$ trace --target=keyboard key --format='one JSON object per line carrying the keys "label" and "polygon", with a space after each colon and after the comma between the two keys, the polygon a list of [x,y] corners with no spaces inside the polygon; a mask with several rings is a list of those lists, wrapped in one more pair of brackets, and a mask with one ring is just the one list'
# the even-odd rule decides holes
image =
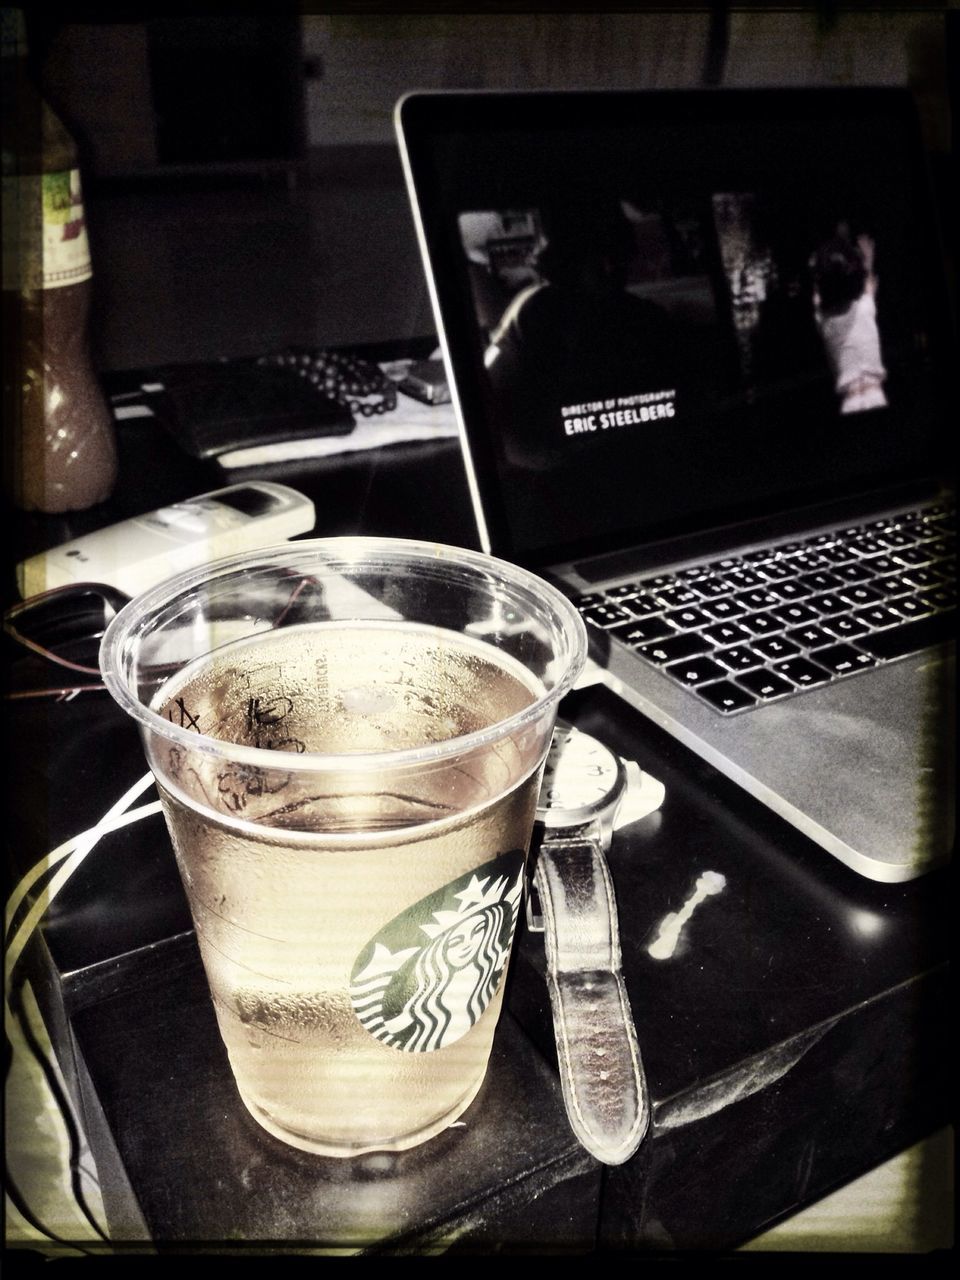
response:
{"label": "keyboard key", "polygon": [[764,658],[747,646],[732,646],[718,651],[713,656],[725,667],[731,671],[740,671],[749,670],[764,664]]}
{"label": "keyboard key", "polygon": [[847,603],[839,594],[827,592],[810,598],[805,603],[821,616],[825,616],[846,611],[849,607]]}
{"label": "keyboard key", "polygon": [[800,653],[800,648],[782,636],[771,636],[769,637],[758,637],[752,641],[752,648],[757,652],[763,655],[765,659],[773,660],[785,658]]}
{"label": "keyboard key", "polygon": [[617,623],[630,620],[631,615],[622,607],[616,604],[600,603],[580,610],[583,620],[590,625],[603,628],[615,625]]}
{"label": "keyboard key", "polygon": [[889,660],[923,650],[956,637],[956,619],[954,613],[942,613],[888,630],[877,632],[857,642],[873,658]]}
{"label": "keyboard key", "polygon": [[783,625],[780,620],[765,612],[761,612],[743,617],[740,624],[753,636],[767,635],[780,633],[783,629]]}
{"label": "keyboard key", "polygon": [[741,674],[737,677],[737,681],[760,699],[769,700],[795,691],[796,686],[779,674],[763,669]]}
{"label": "keyboard key", "polygon": [[777,582],[793,578],[795,572],[787,563],[778,559],[757,566],[758,571],[764,579],[770,582]]}
{"label": "keyboard key", "polygon": [[690,582],[698,580],[706,575],[709,571],[707,567],[703,565],[693,565],[680,570],[676,574],[677,580],[683,582]]}
{"label": "keyboard key", "polygon": [[802,599],[812,594],[810,589],[797,579],[776,582],[771,585],[771,591],[784,601],[792,601]]}
{"label": "keyboard key", "polygon": [[887,603],[891,610],[907,620],[922,618],[933,612],[933,608],[921,597],[916,595],[907,596],[889,599]]}
{"label": "keyboard key", "polygon": [[641,618],[662,612],[662,607],[654,597],[646,593],[623,601],[621,606],[634,618]]}
{"label": "keyboard key", "polygon": [[824,620],[821,625],[830,634],[837,639],[852,639],[864,634],[870,629],[866,624],[850,615],[839,615]]}
{"label": "keyboard key", "polygon": [[609,629],[608,633],[622,643],[634,648],[675,634],[674,630],[658,616],[646,619],[640,619],[618,625]]}
{"label": "keyboard key", "polygon": [[832,571],[845,582],[851,582],[855,583],[869,580],[873,575],[868,562],[864,561],[850,562],[846,564],[834,566]]}
{"label": "keyboard key", "polygon": [[804,573],[822,569],[829,562],[817,552],[807,550],[791,557],[791,563],[795,569]]}
{"label": "keyboard key", "polygon": [[863,535],[850,540],[848,545],[856,555],[865,557],[883,553],[885,549],[885,544],[876,538],[868,535]]}
{"label": "keyboard key", "polygon": [[722,574],[722,580],[733,590],[739,591],[755,587],[765,581],[758,573],[751,569],[745,568],[740,568]]}
{"label": "keyboard key", "polygon": [[856,610],[853,616],[867,625],[869,629],[880,629],[894,625],[902,624],[903,619],[884,605],[875,605],[862,609]]}
{"label": "keyboard key", "polygon": [[837,589],[837,593],[848,605],[865,605],[879,602],[884,598],[882,592],[876,590],[870,586],[859,584],[849,584]]}
{"label": "keyboard key", "polygon": [[893,554],[894,559],[900,564],[905,566],[914,567],[929,563],[931,556],[928,548],[929,544],[922,545],[896,550]]}
{"label": "keyboard key", "polygon": [[703,599],[712,599],[730,594],[729,589],[720,577],[707,577],[692,584],[697,595]]}
{"label": "keyboard key", "polygon": [[819,570],[819,571],[802,575],[801,581],[813,591],[828,591],[839,585],[843,581],[833,573],[827,570]]}
{"label": "keyboard key", "polygon": [[876,574],[885,574],[897,571],[900,567],[897,562],[887,555],[875,555],[867,558],[865,562],[870,569]]}
{"label": "keyboard key", "polygon": [[896,529],[885,529],[877,535],[879,541],[885,546],[889,548],[901,548],[909,546],[913,544],[915,540],[908,532]]}
{"label": "keyboard key", "polygon": [[729,680],[725,680],[716,683],[698,687],[697,691],[698,695],[724,714],[730,714],[756,705],[756,698]]}
{"label": "keyboard key", "polygon": [[817,663],[839,676],[845,676],[876,665],[875,658],[846,644],[838,644],[827,648],[817,650],[812,656]]}
{"label": "keyboard key", "polygon": [[825,668],[803,657],[794,657],[777,664],[774,669],[778,673],[786,677],[800,687],[811,687],[829,682],[832,678],[830,672]]}
{"label": "keyboard key", "polygon": [[956,606],[956,587],[949,585],[923,592],[921,597],[923,601],[938,610],[950,609]]}
{"label": "keyboard key", "polygon": [[604,598],[602,594],[598,592],[589,592],[574,597],[572,602],[577,608],[581,610],[594,605],[604,603]]}
{"label": "keyboard key", "polygon": [[949,558],[954,554],[955,550],[954,540],[947,538],[941,538],[926,543],[925,550],[937,560]]}
{"label": "keyboard key", "polygon": [[766,609],[779,602],[780,597],[768,588],[758,590],[748,590],[740,592],[735,596],[735,600],[751,611]]}
{"label": "keyboard key", "polygon": [[631,582],[629,583],[621,584],[607,588],[604,594],[607,599],[617,601],[641,594],[642,589],[640,582]]}
{"label": "keyboard key", "polygon": [[819,553],[831,565],[841,565],[853,559],[853,553],[841,544],[834,543],[833,545],[821,547]]}
{"label": "keyboard key", "polygon": [[929,566],[927,567],[908,568],[900,575],[913,587],[917,588],[938,586],[942,583],[943,578],[939,572]]}
{"label": "keyboard key", "polygon": [[803,648],[813,649],[831,644],[834,639],[818,625],[809,625],[791,630],[786,633],[787,638]]}
{"label": "keyboard key", "polygon": [[820,615],[806,604],[784,604],[770,610],[774,617],[779,618],[786,626],[799,626],[803,624],[813,622],[818,619]]}
{"label": "keyboard key", "polygon": [[665,608],[673,608],[695,603],[699,603],[700,598],[694,589],[688,586],[672,586],[663,588],[657,587],[653,593]]}
{"label": "keyboard key", "polygon": [[731,645],[749,639],[752,633],[738,622],[715,624],[706,628],[704,634],[709,637],[712,642],[719,646]]}
{"label": "keyboard key", "polygon": [[688,608],[672,610],[662,614],[662,619],[677,630],[691,630],[707,625],[710,621],[706,614],[695,608]]}
{"label": "keyboard key", "polygon": [[745,607],[730,597],[702,602],[702,608],[714,621],[724,621],[737,618],[746,612]]}
{"label": "keyboard key", "polygon": [[873,579],[870,585],[881,592],[887,597],[903,595],[911,593],[912,589],[906,579],[897,574],[893,574]]}
{"label": "keyboard key", "polygon": [[711,650],[710,642],[700,633],[691,633],[687,635],[675,635],[657,642],[642,645],[636,651],[646,659],[659,665],[686,658],[698,656]]}
{"label": "keyboard key", "polygon": [[700,656],[672,663],[665,667],[664,671],[677,681],[688,686],[695,686],[717,680],[726,674],[724,668],[710,658],[703,656]]}
{"label": "keyboard key", "polygon": [[772,548],[767,547],[753,550],[744,554],[742,559],[745,564],[754,565],[763,564],[776,558],[776,551]]}

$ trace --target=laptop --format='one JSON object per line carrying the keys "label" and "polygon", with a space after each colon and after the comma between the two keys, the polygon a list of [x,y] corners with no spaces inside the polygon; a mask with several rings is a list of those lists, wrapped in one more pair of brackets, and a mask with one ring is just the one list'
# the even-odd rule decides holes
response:
{"label": "laptop", "polygon": [[480,547],[557,582],[582,611],[601,678],[628,702],[860,876],[887,883],[911,880],[948,860],[952,849],[955,513],[948,435],[953,345],[943,266],[913,102],[905,89],[414,92],[396,104],[397,136],[456,413]]}

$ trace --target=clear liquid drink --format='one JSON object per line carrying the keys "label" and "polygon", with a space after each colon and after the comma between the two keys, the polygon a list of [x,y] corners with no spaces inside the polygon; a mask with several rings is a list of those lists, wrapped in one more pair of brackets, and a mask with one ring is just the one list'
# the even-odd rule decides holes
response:
{"label": "clear liquid drink", "polygon": [[[531,742],[524,750],[509,740],[493,745],[454,789],[427,771],[414,784],[416,792],[394,793],[376,773],[346,796],[300,786],[295,778],[238,776],[231,766],[183,770],[161,746],[155,760],[171,836],[188,894],[217,1017],[241,1097],[259,1122],[279,1136],[316,1151],[409,1145],[448,1125],[473,1098],[483,1078],[494,1032],[522,885],[522,866],[533,818],[540,762]],[[162,716],[189,720],[214,736],[255,745],[267,733],[277,749],[333,752],[406,746],[495,724],[534,701],[536,690],[483,646],[429,628],[363,627],[318,623],[227,647],[157,699]],[[389,927],[398,940],[394,950],[383,940]]]}

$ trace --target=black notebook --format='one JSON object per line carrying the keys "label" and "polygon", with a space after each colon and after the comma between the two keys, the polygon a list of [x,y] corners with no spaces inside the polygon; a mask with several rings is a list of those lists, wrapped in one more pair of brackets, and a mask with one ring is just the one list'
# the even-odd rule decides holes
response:
{"label": "black notebook", "polygon": [[356,424],[349,408],[292,370],[256,362],[229,361],[221,363],[178,366],[158,372],[158,394],[150,400],[153,411],[181,447],[194,458],[207,459],[284,441],[348,434]]}

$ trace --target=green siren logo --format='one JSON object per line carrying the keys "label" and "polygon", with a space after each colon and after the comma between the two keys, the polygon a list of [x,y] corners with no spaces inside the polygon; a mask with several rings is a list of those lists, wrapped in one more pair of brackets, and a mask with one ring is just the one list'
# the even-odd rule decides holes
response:
{"label": "green siren logo", "polygon": [[351,974],[350,998],[357,1017],[369,1033],[387,1045],[412,1053],[438,1050],[460,1039],[477,1021],[496,992],[508,960],[522,893],[523,853],[516,849],[496,858],[409,907],[383,928],[360,953]]}

